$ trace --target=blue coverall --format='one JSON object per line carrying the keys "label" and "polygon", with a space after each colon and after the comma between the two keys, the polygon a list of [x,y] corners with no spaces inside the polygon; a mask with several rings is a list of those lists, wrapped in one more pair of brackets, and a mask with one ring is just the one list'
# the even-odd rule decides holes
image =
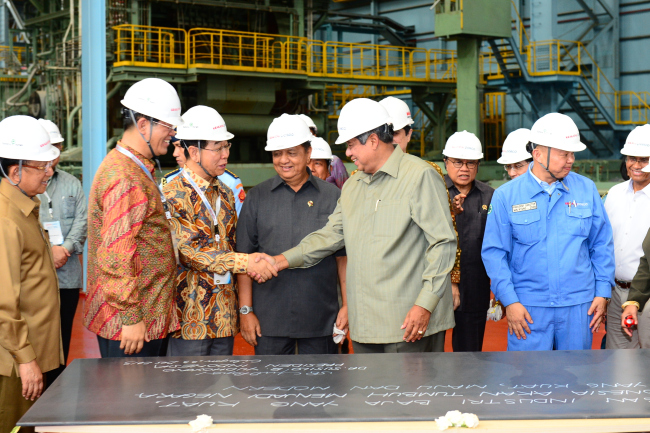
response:
{"label": "blue coverall", "polygon": [[568,350],[591,349],[592,338],[589,325],[592,316],[587,314],[594,297],[610,298],[615,268],[612,229],[595,184],[587,178],[572,172],[561,183],[557,181],[549,194],[529,171],[495,190],[489,210],[482,248],[482,258],[491,282],[492,291],[505,307],[518,301],[527,309],[534,323],[529,325],[532,333],[519,340],[514,334],[508,336],[508,350]]}

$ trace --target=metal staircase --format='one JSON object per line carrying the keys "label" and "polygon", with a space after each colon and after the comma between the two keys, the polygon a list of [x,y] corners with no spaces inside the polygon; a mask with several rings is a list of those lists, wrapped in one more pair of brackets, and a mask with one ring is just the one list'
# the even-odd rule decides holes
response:
{"label": "metal staircase", "polygon": [[[529,113],[534,120],[541,114],[532,95],[536,90],[552,88],[561,96],[555,110],[565,112],[574,112],[584,123],[586,130],[593,132],[594,141],[585,140],[586,146],[598,157],[608,157],[616,153],[618,146],[613,143],[611,138],[607,139],[605,132],[613,132],[615,137],[619,137],[631,130],[635,124],[642,124],[648,121],[648,100],[646,95],[633,92],[619,92],[607,78],[586,48],[581,42],[556,40],[544,41],[530,41],[515,9],[518,20],[517,25],[517,37],[497,40],[488,40],[490,51],[483,56],[483,75],[485,84],[505,88],[523,112]],[[621,103],[622,95],[629,95],[629,102],[625,105]]]}

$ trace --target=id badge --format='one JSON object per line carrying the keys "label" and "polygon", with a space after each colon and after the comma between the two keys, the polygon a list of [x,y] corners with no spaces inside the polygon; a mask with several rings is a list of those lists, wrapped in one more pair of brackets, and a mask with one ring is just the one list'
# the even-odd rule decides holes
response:
{"label": "id badge", "polygon": [[49,222],[44,222],[42,223],[44,230],[48,231],[49,240],[52,245],[63,245],[64,239],[62,232],[60,221],[51,221]]}
{"label": "id badge", "polygon": [[215,273],[214,276],[214,284],[217,285],[230,284],[231,282],[231,272],[227,272],[227,273],[222,275],[220,274]]}

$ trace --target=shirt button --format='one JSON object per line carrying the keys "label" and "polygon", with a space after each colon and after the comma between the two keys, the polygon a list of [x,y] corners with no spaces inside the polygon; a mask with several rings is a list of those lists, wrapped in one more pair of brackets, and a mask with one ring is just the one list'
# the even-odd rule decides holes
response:
{"label": "shirt button", "polygon": [[525,222],[529,221],[527,220],[526,218]]}
{"label": "shirt button", "polygon": [[551,302],[552,307],[554,305],[556,304],[553,302]]}

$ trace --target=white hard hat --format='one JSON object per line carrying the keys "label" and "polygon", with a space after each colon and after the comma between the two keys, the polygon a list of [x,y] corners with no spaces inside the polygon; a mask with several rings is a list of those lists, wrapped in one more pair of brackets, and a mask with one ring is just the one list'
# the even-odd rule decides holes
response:
{"label": "white hard hat", "polygon": [[496,162],[500,164],[512,164],[532,158],[532,155],[526,151],[526,146],[529,141],[530,135],[530,130],[526,128],[521,128],[509,133],[503,144],[502,151],[502,155]]}
{"label": "white hard hat", "polygon": [[472,133],[465,131],[461,131],[453,134],[447,141],[442,153],[447,157],[469,160],[477,160],[483,158],[482,147],[480,140]]}
{"label": "white hard hat", "polygon": [[266,151],[271,151],[288,149],[312,140],[314,138],[309,128],[299,115],[290,115],[285,113],[279,117],[274,119],[267,131],[267,145],[265,148]]}
{"label": "white hard hat", "polygon": [[642,172],[650,173],[650,164],[647,165],[647,166],[642,169]]}
{"label": "white hard hat", "polygon": [[394,131],[397,131],[407,126],[411,125],[415,122],[411,117],[410,107],[402,100],[392,96],[390,96],[378,102],[388,111],[392,121]]}
{"label": "white hard hat", "polygon": [[173,86],[164,80],[157,78],[147,78],[133,84],[127,91],[121,103],[123,106],[136,112],[159,120],[174,126],[178,126],[182,125],[181,110],[181,104],[177,93]]}
{"label": "white hard hat", "polygon": [[620,153],[627,156],[644,157],[650,157],[650,124],[646,124],[641,126],[637,126],[634,130],[631,131],[627,138],[624,146]]}
{"label": "white hard hat", "polygon": [[569,116],[558,113],[550,113],[545,115],[536,121],[531,129],[530,141],[535,144],[549,147],[571,152],[578,152],[586,149],[586,145],[580,142],[580,133],[575,123]]}
{"label": "white hard hat", "polygon": [[315,124],[312,119],[308,116],[304,114],[299,114],[298,116],[306,123],[309,128],[317,128]]}
{"label": "white hard hat", "polygon": [[215,109],[205,106],[199,105],[191,108],[182,115],[183,124],[178,127],[176,138],[184,140],[212,140],[218,142],[229,140],[235,137],[233,134],[227,131],[226,124],[222,117]]}
{"label": "white hard hat", "polygon": [[314,137],[311,141],[312,150],[311,155],[311,159],[326,159],[331,160],[333,156],[331,149],[327,141],[320,137]]}
{"label": "white hard hat", "polygon": [[387,110],[379,103],[373,100],[365,98],[357,98],[347,103],[341,110],[337,125],[339,136],[334,144],[342,144],[364,133],[372,130],[386,124],[392,124],[391,118]]}
{"label": "white hard hat", "polygon": [[64,139],[61,134],[59,129],[54,122],[44,119],[37,119],[43,127],[48,133],[50,138],[51,143],[54,144],[63,143]]}
{"label": "white hard hat", "polygon": [[48,133],[38,120],[32,117],[23,115],[14,115],[6,118],[0,122],[0,158],[49,162],[54,160],[60,155],[60,151],[51,145],[50,138]]}

